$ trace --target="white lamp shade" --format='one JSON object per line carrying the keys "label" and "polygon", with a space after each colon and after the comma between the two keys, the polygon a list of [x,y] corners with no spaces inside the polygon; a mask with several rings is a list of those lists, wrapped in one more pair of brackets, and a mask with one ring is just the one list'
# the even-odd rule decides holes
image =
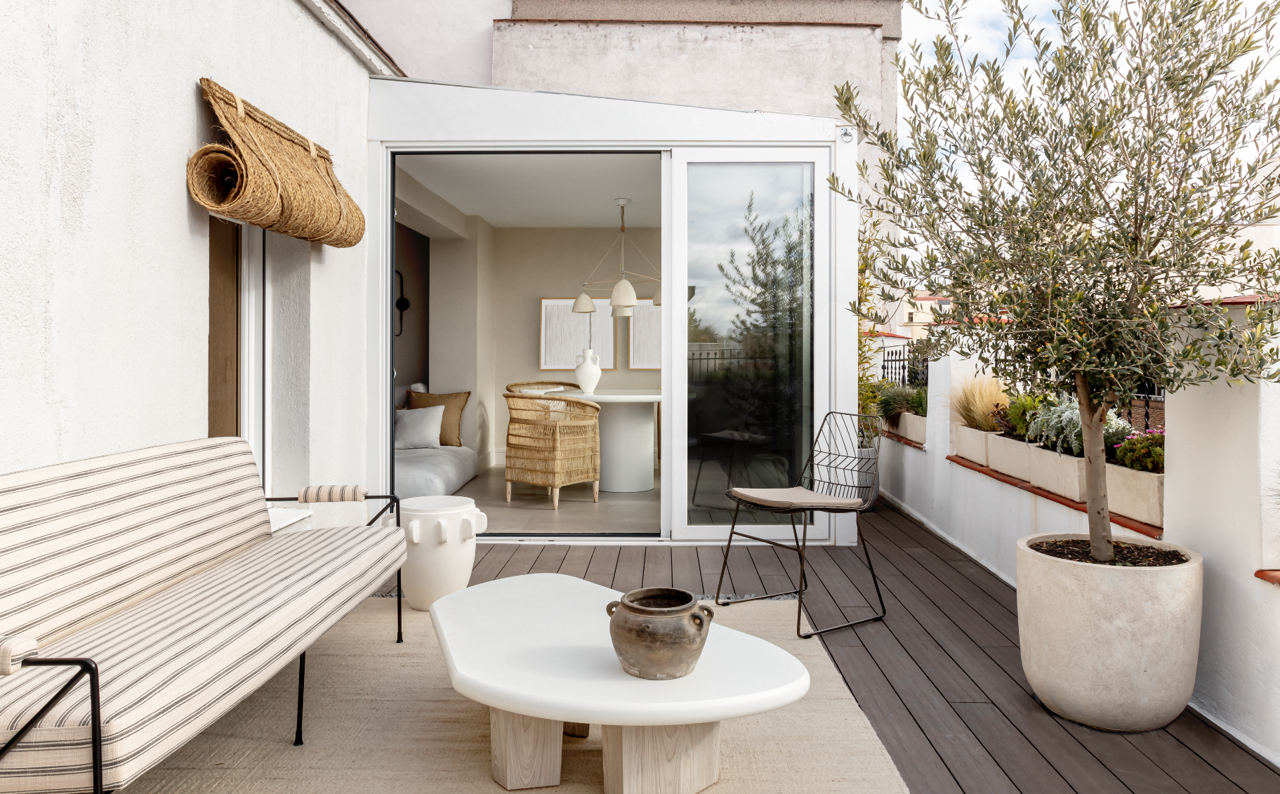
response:
{"label": "white lamp shade", "polygon": [[629,306],[614,306],[611,311],[611,317],[629,317],[633,316],[633,307]]}
{"label": "white lamp shade", "polygon": [[585,291],[576,298],[572,308],[572,312],[577,313],[592,313],[596,311],[596,307],[594,301]]}
{"label": "white lamp shade", "polygon": [[653,306],[657,307],[661,306],[661,288],[660,284],[658,288],[655,292],[653,298]]}
{"label": "white lamp shade", "polygon": [[[637,305],[638,301],[633,285],[627,279],[623,278],[613,288],[610,305],[614,307],[631,307]],[[630,312],[629,314],[620,316],[630,316]]]}

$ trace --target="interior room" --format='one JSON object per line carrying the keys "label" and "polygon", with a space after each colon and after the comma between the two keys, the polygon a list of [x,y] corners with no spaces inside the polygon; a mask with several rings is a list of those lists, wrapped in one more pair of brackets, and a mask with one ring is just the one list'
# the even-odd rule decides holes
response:
{"label": "interior room", "polygon": [[[394,391],[397,408],[393,476],[399,497],[453,494],[470,497],[488,517],[488,534],[573,534],[658,535],[661,509],[658,420],[662,378],[662,311],[652,303],[661,285],[661,158],[655,153],[497,154],[401,154],[395,158]],[[628,284],[621,287],[623,306],[611,305],[625,269]],[[592,469],[597,442],[600,459],[597,475]]]}

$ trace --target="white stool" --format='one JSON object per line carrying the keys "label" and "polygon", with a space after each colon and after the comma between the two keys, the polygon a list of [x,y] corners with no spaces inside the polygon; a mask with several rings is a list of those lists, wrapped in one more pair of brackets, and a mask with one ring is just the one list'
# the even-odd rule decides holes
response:
{"label": "white stool", "polygon": [[437,599],[467,587],[475,558],[476,536],[487,530],[487,516],[476,507],[473,499],[459,496],[429,496],[405,499],[400,503],[401,524],[405,532],[407,544],[407,559],[402,568],[402,587],[409,607],[426,612]]}

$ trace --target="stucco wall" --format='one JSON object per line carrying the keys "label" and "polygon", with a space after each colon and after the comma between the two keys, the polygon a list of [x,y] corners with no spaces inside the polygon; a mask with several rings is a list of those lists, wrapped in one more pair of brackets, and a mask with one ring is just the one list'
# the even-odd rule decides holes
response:
{"label": "stucco wall", "polygon": [[511,4],[511,17],[517,19],[665,20],[758,22],[875,23],[884,25],[886,37],[901,38],[901,4],[900,0],[515,0]]}
{"label": "stucco wall", "polygon": [[[0,4],[0,102],[7,111],[0,129],[0,166],[6,178],[0,201],[7,236],[0,252],[0,412],[4,441],[0,448],[0,472],[200,436],[207,432],[208,241],[206,212],[187,197],[184,169],[191,152],[214,138],[212,116],[199,96],[198,78],[209,76],[331,150],[339,178],[360,205],[366,202],[368,72],[299,2],[271,0],[253,4],[215,4],[182,0],[157,4],[80,2]],[[364,333],[365,245],[343,250],[303,244],[301,255],[309,259],[310,382],[306,391],[309,435],[304,444],[312,478],[359,481],[364,473],[364,381]]]}
{"label": "stucco wall", "polygon": [[882,100],[882,44],[880,27],[840,25],[784,25],[540,21],[496,21],[493,36],[493,79],[494,85],[719,108],[769,111],[830,117],[836,115],[832,86],[850,80],[860,91],[875,119],[880,119]]}
{"label": "stucco wall", "polygon": [[1275,451],[1263,445],[1275,436],[1280,414],[1277,410],[1277,386],[1217,383],[1170,394],[1165,404],[1166,427],[1165,539],[1202,553],[1205,563],[1205,590],[1199,664],[1193,703],[1275,763],[1280,763],[1280,679],[1275,672],[1280,653],[1280,588],[1252,576],[1263,564],[1263,518],[1275,510]]}
{"label": "stucco wall", "polygon": [[511,16],[512,0],[346,0],[342,3],[396,61],[409,77],[466,85],[490,85],[493,20]]}

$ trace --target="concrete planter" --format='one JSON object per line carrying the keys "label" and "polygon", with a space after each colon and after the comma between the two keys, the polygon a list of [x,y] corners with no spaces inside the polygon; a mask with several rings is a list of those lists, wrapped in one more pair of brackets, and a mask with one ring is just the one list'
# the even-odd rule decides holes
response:
{"label": "concrete planter", "polygon": [[1028,472],[1031,446],[1024,442],[1013,438],[997,435],[990,435],[987,440],[987,465],[991,468],[1002,473],[1024,480],[1028,479]]}
{"label": "concrete planter", "polygon": [[978,430],[964,425],[956,425],[954,437],[956,452],[958,456],[983,466],[989,466],[988,439],[1000,435],[997,433]]}
{"label": "concrete planter", "polygon": [[1092,727],[1116,731],[1146,731],[1166,726],[1186,708],[1195,685],[1201,623],[1203,588],[1203,557],[1173,544],[1151,540],[1133,541],[1182,552],[1190,561],[1181,565],[1153,568],[1104,566],[1052,558],[1029,549],[1029,541],[1087,538],[1087,534],[1043,534],[1017,540],[1017,601],[1022,665],[1028,681],[1046,707],[1063,717]]}
{"label": "concrete planter", "polygon": [[1085,484],[1085,468],[1084,459],[1046,449],[1028,444],[1029,453],[1027,474],[1022,478],[1029,480],[1034,486],[1077,502],[1084,502],[1086,493]]}
{"label": "concrete planter", "polygon": [[1140,471],[1113,464],[1107,464],[1107,484],[1109,507],[1112,513],[1159,527],[1163,527],[1164,475]]}
{"label": "concrete planter", "polygon": [[926,418],[912,413],[904,413],[899,415],[897,425],[892,429],[896,434],[916,443],[923,445],[926,440]]}

